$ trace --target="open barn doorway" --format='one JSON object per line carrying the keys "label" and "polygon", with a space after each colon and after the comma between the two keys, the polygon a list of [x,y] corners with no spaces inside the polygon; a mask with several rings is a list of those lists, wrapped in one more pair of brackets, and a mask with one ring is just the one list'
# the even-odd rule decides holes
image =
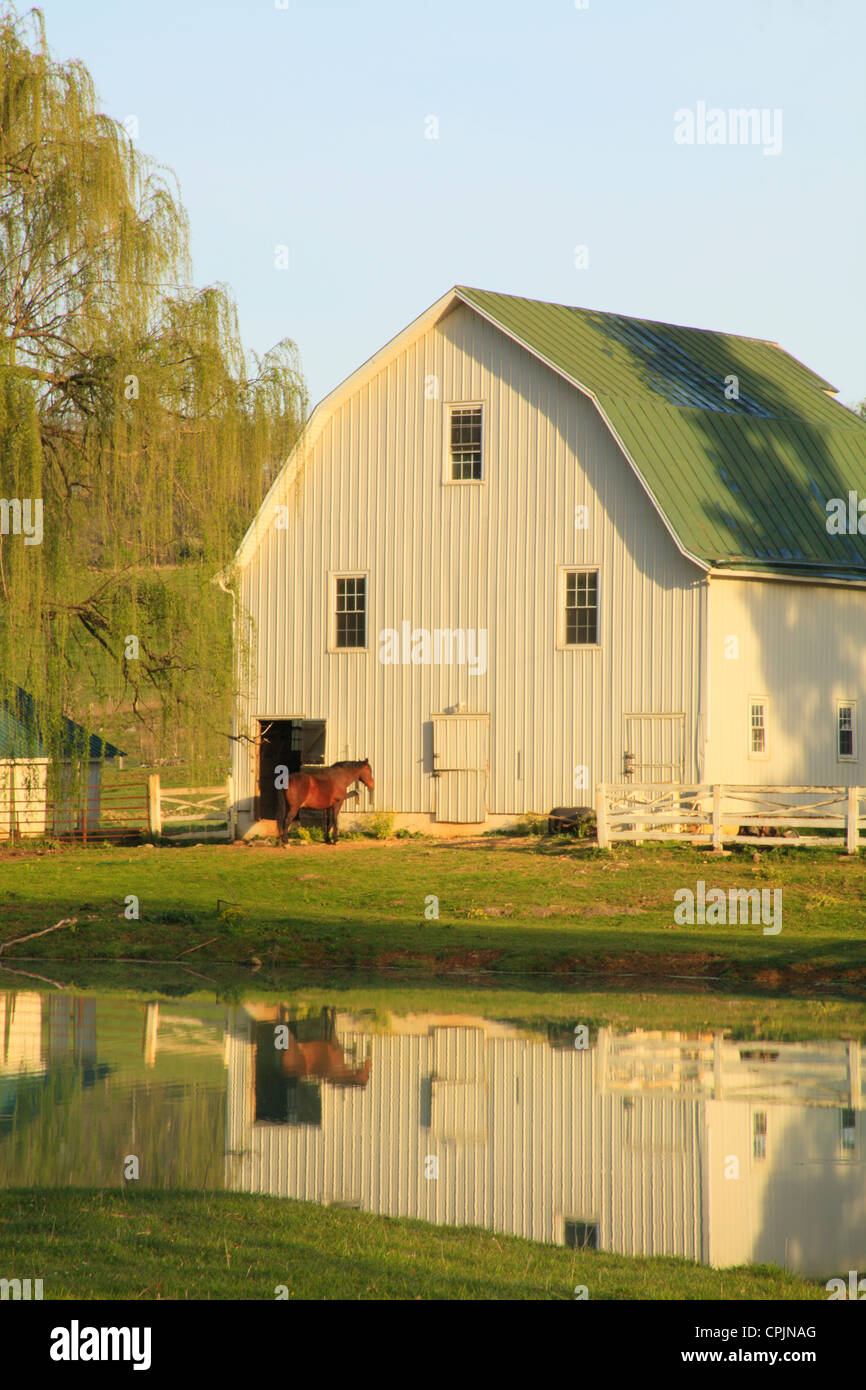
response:
{"label": "open barn doorway", "polygon": [[261,820],[275,820],[277,815],[276,768],[285,766],[290,774],[299,771],[302,766],[323,765],[325,761],[325,744],[326,722],[322,720],[279,720],[259,719],[259,747],[256,819]]}

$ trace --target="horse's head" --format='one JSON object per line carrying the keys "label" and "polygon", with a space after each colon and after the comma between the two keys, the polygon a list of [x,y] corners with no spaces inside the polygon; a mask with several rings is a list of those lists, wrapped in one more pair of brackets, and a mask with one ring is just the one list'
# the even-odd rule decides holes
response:
{"label": "horse's head", "polygon": [[372,792],[375,785],[369,760],[365,758],[358,766],[358,780]]}

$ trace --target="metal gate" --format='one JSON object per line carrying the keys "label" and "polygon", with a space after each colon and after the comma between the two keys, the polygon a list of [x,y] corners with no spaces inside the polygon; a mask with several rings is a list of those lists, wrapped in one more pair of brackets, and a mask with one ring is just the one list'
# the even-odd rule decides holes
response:
{"label": "metal gate", "polygon": [[433,715],[434,749],[434,777],[436,781],[436,819],[443,822],[478,823],[486,819],[487,807],[488,747],[489,715]]}
{"label": "metal gate", "polygon": [[684,727],[685,717],[683,713],[644,713],[624,715],[624,738],[623,775],[629,780],[639,783],[663,783],[684,781]]}

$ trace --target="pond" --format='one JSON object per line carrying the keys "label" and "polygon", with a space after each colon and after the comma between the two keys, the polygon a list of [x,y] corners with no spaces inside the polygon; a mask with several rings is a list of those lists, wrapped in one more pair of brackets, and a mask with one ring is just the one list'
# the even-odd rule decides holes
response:
{"label": "pond", "polygon": [[429,1012],[390,1012],[332,1003],[305,1003],[302,995],[229,1003],[8,988],[0,992],[0,1184],[7,1186],[163,1187],[264,1193],[438,1223],[478,1225],[536,1240],[638,1255],[678,1255],[716,1266],[771,1262],[815,1278],[866,1268],[866,1144],[861,1043],[849,1039],[743,1040],[699,1028],[593,1027],[540,1019],[519,1022],[449,1008],[447,991],[439,991]]}

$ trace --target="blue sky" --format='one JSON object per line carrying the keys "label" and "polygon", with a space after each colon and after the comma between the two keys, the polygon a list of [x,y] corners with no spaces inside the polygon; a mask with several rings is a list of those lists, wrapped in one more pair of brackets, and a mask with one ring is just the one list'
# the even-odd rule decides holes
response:
{"label": "blue sky", "polygon": [[[138,119],[137,146],[175,171],[191,220],[195,283],[227,282],[237,300],[244,344],[260,353],[286,335],[296,340],[314,403],[455,283],[772,339],[829,379],[849,405],[866,397],[866,5],[860,0],[591,0],[583,10],[572,0],[436,0],[286,0],[215,0],[40,0],[54,56],[84,60],[109,115]],[[676,144],[674,114],[702,103],[726,111],[744,106],[781,112],[781,151],[766,155],[761,143]],[[288,269],[275,268],[276,246],[287,246]]]}

